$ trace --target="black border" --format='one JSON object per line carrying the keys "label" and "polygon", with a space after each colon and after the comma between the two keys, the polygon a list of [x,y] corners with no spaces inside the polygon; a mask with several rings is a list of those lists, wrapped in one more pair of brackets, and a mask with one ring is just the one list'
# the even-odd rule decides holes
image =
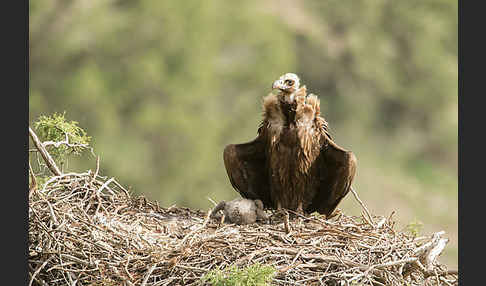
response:
{"label": "black border", "polygon": [[2,110],[1,114],[2,130],[1,140],[2,144],[2,186],[1,229],[2,245],[4,249],[2,262],[2,280],[4,285],[28,285],[28,165],[28,83],[29,73],[28,69],[29,63],[28,30],[29,22],[28,13],[29,1],[6,1],[1,10],[3,14],[1,18],[2,42],[1,46],[3,59],[1,66],[3,70],[2,77]]}
{"label": "black border", "polygon": [[[9,282],[15,281],[8,285],[27,285],[29,280],[27,264],[28,224],[28,136],[27,130],[28,126],[29,54],[29,1],[7,1],[15,7],[3,8],[3,38],[2,45],[4,62],[3,67],[3,111],[1,115],[4,128],[2,138],[3,160],[4,167],[3,178],[11,182],[2,189],[4,206],[2,209],[3,227],[2,236],[3,246],[8,246],[3,261],[7,264],[3,267],[4,274],[3,278]],[[478,102],[474,104],[473,100],[483,98],[484,67],[479,56],[484,53],[484,24],[476,21],[483,18],[484,10],[471,8],[466,13],[464,3],[472,4],[476,1],[458,1],[458,109],[459,118],[458,134],[459,138],[458,149],[458,184],[459,222],[458,229],[459,247],[458,264],[460,275],[460,285],[473,285],[475,272],[478,277],[482,272],[482,263],[474,261],[470,255],[481,249],[482,243],[481,227],[484,223],[482,219],[484,215],[481,211],[484,207],[484,201],[477,195],[482,193],[484,187],[479,181],[484,175],[484,164],[467,168],[466,163],[483,163],[481,154],[486,144],[480,140],[485,130],[482,105]],[[474,70],[469,69],[468,80],[468,94],[464,88],[464,71],[466,52],[469,66],[473,63],[478,64]],[[471,43],[467,47],[464,41],[468,32]],[[480,135],[466,141],[467,133]],[[467,227],[476,229],[474,233],[467,234]],[[476,178],[476,183],[470,180]]]}
{"label": "black border", "polygon": [[[484,25],[481,21],[484,17],[484,9],[477,4],[477,8],[470,4],[482,3],[475,1],[464,1],[458,0],[458,124],[458,225],[458,240],[459,250],[458,255],[459,285],[484,285],[484,279],[481,274],[484,273],[481,250],[484,246],[484,237],[482,233],[482,228],[484,224],[484,216],[485,202],[482,197],[485,187],[480,181],[485,175],[484,155],[486,143],[483,138],[485,131],[484,105],[479,101],[484,97],[484,61],[482,56],[486,47],[484,43]],[[468,8],[463,4],[468,3]],[[468,68],[465,76],[466,65]]]}

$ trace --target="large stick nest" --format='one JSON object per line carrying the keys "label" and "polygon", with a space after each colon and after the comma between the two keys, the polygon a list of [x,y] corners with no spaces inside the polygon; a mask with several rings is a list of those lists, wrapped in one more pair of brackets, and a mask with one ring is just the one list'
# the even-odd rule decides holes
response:
{"label": "large stick nest", "polygon": [[425,237],[417,237],[395,230],[392,218],[373,216],[374,224],[363,216],[358,217],[341,214],[328,220],[318,216],[294,216],[290,220],[274,215],[270,223],[257,223],[246,225],[222,224],[218,220],[209,219],[208,212],[177,207],[162,208],[156,203],[130,194],[113,178],[107,180],[89,171],[85,173],[71,173],[53,177],[42,186],[29,191],[29,262],[30,284],[37,285],[197,285],[208,271],[233,265],[244,267],[257,263],[275,266],[277,270],[271,283],[277,285],[350,285],[354,282],[364,285],[457,285],[457,271],[452,271],[435,261],[447,242],[441,232]]}

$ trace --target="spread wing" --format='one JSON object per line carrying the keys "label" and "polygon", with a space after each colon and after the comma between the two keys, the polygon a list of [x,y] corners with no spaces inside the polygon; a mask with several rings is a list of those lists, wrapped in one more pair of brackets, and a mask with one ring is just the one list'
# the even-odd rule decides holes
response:
{"label": "spread wing", "polygon": [[261,127],[259,130],[259,136],[251,142],[240,144],[231,144],[226,146],[223,153],[224,164],[230,181],[234,189],[239,192],[243,198],[252,199],[260,199],[263,203],[265,207],[271,207],[270,192],[268,173],[266,161],[267,161],[265,147],[266,141]]}
{"label": "spread wing", "polygon": [[320,155],[316,161],[319,178],[315,178],[316,182],[314,193],[309,206],[306,211],[310,213],[316,211],[329,217],[337,206],[349,191],[355,176],[357,160],[354,154],[350,151],[345,150],[337,145],[329,138],[324,136],[328,143],[322,145]]}

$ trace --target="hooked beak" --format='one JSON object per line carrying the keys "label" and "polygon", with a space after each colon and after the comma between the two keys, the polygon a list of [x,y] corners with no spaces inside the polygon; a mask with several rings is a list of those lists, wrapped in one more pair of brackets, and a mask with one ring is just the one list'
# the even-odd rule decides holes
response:
{"label": "hooked beak", "polygon": [[276,80],[272,85],[272,90],[274,89],[278,89],[282,90],[281,88],[283,84],[284,83],[280,80]]}

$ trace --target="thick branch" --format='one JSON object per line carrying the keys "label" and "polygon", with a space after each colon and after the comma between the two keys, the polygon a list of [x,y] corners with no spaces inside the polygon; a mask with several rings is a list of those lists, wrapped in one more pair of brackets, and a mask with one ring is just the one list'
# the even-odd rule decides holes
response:
{"label": "thick branch", "polygon": [[55,162],[47,151],[44,147],[42,143],[34,132],[30,126],[29,127],[29,134],[35,146],[40,153],[47,165],[50,171],[57,176],[63,175],[62,174],[62,173],[57,166]]}

